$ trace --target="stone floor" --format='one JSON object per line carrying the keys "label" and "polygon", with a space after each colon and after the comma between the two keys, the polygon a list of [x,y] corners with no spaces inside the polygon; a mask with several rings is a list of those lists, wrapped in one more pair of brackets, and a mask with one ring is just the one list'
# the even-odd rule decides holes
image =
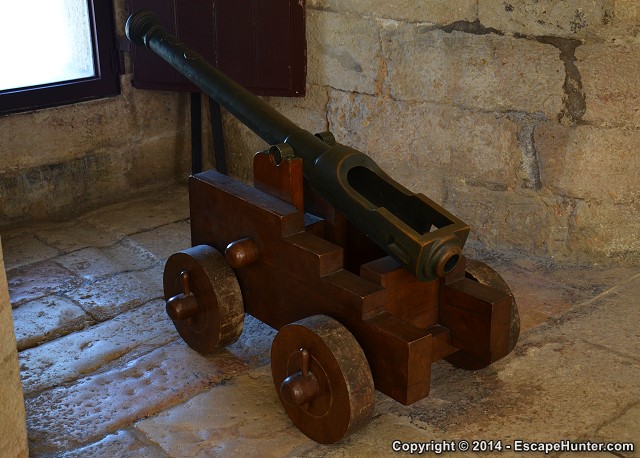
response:
{"label": "stone floor", "polygon": [[[434,364],[431,396],[406,408],[378,392],[373,421],[352,436],[333,446],[316,445],[294,428],[280,406],[270,378],[269,353],[274,331],[248,316],[240,340],[210,357],[202,357],[184,345],[164,311],[161,283],[164,262],[171,253],[189,246],[188,196],[184,187],[171,187],[167,191],[93,211],[69,222],[32,225],[2,234],[26,402],[30,448],[32,456],[88,457],[333,456],[391,456],[393,440],[439,444],[443,441],[501,440],[504,447],[519,439],[526,441],[633,442],[640,447],[640,369],[639,328],[640,268],[565,267],[506,253],[472,253],[492,265],[509,283],[519,304],[523,331],[519,344],[511,355],[482,371],[463,371],[442,362]],[[634,456],[627,452],[581,454],[581,456]],[[484,453],[468,451],[455,456],[478,456]],[[571,453],[553,452],[549,456],[571,457]],[[503,449],[503,457],[516,454]]]}

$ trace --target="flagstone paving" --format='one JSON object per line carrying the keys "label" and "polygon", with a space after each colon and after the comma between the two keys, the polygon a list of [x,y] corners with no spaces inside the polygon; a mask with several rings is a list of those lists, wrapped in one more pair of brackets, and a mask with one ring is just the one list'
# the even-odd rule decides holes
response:
{"label": "flagstone paving", "polygon": [[[9,289],[12,302],[26,406],[31,456],[94,457],[326,456],[389,456],[413,442],[440,446],[445,443],[479,440],[501,441],[503,457],[515,455],[514,441],[633,442],[640,447],[640,267],[562,266],[512,253],[488,252],[469,246],[467,254],[490,264],[506,279],[518,301],[522,326],[521,338],[513,353],[482,371],[463,371],[441,361],[433,365],[431,396],[405,407],[378,392],[373,419],[355,434],[334,445],[319,445],[306,438],[291,423],[278,402],[269,371],[270,345],[276,331],[247,315],[240,340],[206,358],[187,348],[163,310],[162,272],[167,256],[190,245],[187,188],[173,185],[164,192],[101,208],[66,222],[27,225],[2,234]],[[456,449],[455,456],[486,456],[486,452]],[[636,456],[631,452],[615,451],[582,456]],[[547,456],[573,456],[555,450]]]}

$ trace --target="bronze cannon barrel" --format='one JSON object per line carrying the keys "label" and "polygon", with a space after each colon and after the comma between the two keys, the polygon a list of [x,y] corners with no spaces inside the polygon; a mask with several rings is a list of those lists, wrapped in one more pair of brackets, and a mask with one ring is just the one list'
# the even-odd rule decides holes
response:
{"label": "bronze cannon barrel", "polygon": [[[297,125],[281,114],[262,99],[253,94],[205,60],[197,53],[180,42],[160,26],[154,14],[149,11],[139,11],[130,16],[126,24],[126,35],[135,45],[143,45],[148,47],[181,73],[265,141],[272,145],[285,142],[294,132],[301,130]],[[309,132],[303,131],[298,134],[304,134],[305,148],[300,148],[299,155],[304,151],[314,150],[317,156],[330,147]]]}
{"label": "bronze cannon barrel", "polygon": [[270,145],[287,145],[295,155],[302,158],[304,174],[312,188],[343,213],[350,222],[418,278],[424,281],[444,276],[455,267],[469,232],[469,226],[422,194],[414,194],[388,176],[369,156],[350,147],[322,139],[301,128],[277,111],[262,99],[256,96],[234,81],[166,31],[150,11],[138,11],[127,19],[126,34],[134,44],[146,46],[166,61]]}

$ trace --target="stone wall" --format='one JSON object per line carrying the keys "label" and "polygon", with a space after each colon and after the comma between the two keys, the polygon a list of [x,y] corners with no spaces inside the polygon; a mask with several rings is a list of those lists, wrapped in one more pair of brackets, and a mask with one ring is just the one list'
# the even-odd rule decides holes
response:
{"label": "stone wall", "polygon": [[[339,142],[349,144],[369,154],[399,182],[440,202],[472,226],[471,242],[490,248],[517,249],[533,255],[577,262],[640,263],[640,113],[638,106],[640,79],[640,4],[631,0],[521,0],[517,1],[477,0],[384,1],[380,0],[307,0],[308,94],[304,100],[271,100],[280,109],[310,131],[332,130]],[[250,153],[264,146],[244,131],[235,136],[237,123],[227,119],[227,131],[240,158],[234,162],[234,172],[247,180],[250,175]]]}
{"label": "stone wall", "polygon": [[[27,220],[61,217],[101,204],[124,199],[142,191],[187,177],[189,165],[190,137],[189,127],[189,99],[187,94],[135,90],[130,86],[131,73],[121,77],[121,95],[114,97],[43,110],[0,117],[0,228]],[[126,0],[114,0],[117,34],[123,36],[126,19]],[[127,57],[127,69],[131,70]]]}
{"label": "stone wall", "polygon": [[[522,250],[533,255],[580,262],[640,263],[639,210],[640,206],[639,111],[640,4],[631,0],[511,0],[395,0],[307,0],[308,62],[308,90],[305,99],[270,98],[270,102],[309,131],[332,130],[340,141],[368,153],[399,182],[440,202],[472,226],[471,242],[486,247]],[[188,98],[183,94],[132,90],[129,75],[122,76],[122,96],[31,113],[0,117],[0,227],[32,218],[50,218],[127,196],[186,176],[189,161]],[[252,153],[267,146],[228,116],[224,118],[231,174],[250,182]],[[118,31],[124,28],[126,0],[115,0]]]}
{"label": "stone wall", "polygon": [[16,341],[13,329],[13,322],[4,265],[3,250],[0,242],[0,381],[0,406],[1,410],[0,419],[0,448],[2,456],[21,458],[28,457],[25,409],[20,376]]}

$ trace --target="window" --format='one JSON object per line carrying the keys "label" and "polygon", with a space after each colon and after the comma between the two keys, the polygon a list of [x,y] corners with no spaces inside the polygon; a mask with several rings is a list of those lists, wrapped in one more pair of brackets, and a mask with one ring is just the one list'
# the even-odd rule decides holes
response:
{"label": "window", "polygon": [[94,0],[21,0],[2,3],[0,21],[0,113],[4,114],[59,105],[118,94],[119,88],[113,21],[111,2]]}

